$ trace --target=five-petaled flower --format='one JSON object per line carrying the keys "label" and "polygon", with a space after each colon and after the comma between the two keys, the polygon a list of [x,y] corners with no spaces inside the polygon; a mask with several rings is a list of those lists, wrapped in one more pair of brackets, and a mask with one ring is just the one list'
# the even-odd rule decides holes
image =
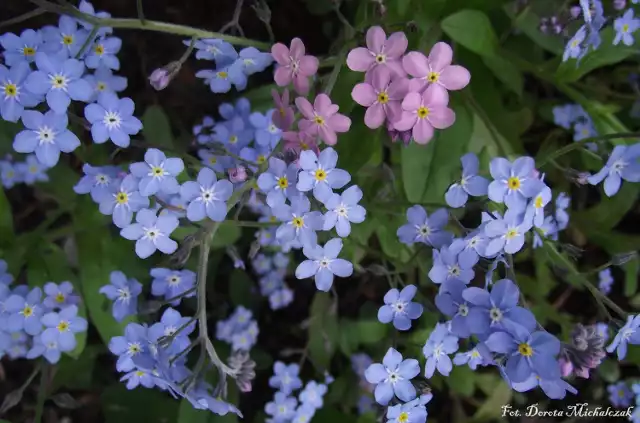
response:
{"label": "five-petaled flower", "polygon": [[416,398],[416,389],[410,381],[420,373],[419,362],[415,359],[408,359],[404,360],[401,354],[393,348],[389,348],[383,359],[382,364],[378,363],[371,364],[365,371],[365,378],[370,383],[376,385],[374,393],[376,401],[381,405],[386,406],[392,399],[395,395],[402,401],[407,402]]}

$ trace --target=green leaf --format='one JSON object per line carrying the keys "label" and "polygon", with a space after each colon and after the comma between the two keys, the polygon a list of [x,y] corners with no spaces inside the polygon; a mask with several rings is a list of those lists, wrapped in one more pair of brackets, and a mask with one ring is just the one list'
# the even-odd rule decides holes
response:
{"label": "green leaf", "polygon": [[212,415],[210,411],[206,410],[201,410],[195,409],[191,403],[187,399],[183,399],[180,403],[178,412],[178,416],[177,423],[209,423],[209,417]]}
{"label": "green leaf", "polygon": [[240,238],[241,234],[241,229],[237,226],[231,221],[229,222],[223,222],[219,227],[211,243],[211,248],[214,249],[219,248],[223,248],[233,244]]}
{"label": "green leaf", "polygon": [[340,319],[340,332],[339,341],[340,349],[345,356],[349,356],[354,353],[357,349],[359,344],[359,335],[357,326],[357,322],[347,319]]}
{"label": "green leaf", "polygon": [[467,366],[455,366],[450,375],[446,380],[448,384],[454,392],[467,397],[472,396],[475,390],[475,373]]}
{"label": "green leaf", "polygon": [[100,403],[102,407],[106,423],[160,423],[175,422],[178,416],[178,411],[179,403],[163,392],[157,390],[143,389],[128,390],[123,383],[117,383],[106,388],[101,395]]}
{"label": "green leaf", "polygon": [[614,383],[618,381],[620,377],[620,368],[617,361],[610,359],[606,358],[597,368],[599,374],[603,379],[605,381],[609,383]]}
{"label": "green leaf", "polygon": [[13,222],[13,218],[11,206],[4,192],[4,190],[0,189],[0,247],[6,247],[10,245],[15,237],[14,233]]}
{"label": "green leaf", "polygon": [[309,355],[312,361],[319,369],[324,370],[328,368],[331,359],[339,342],[339,333],[337,313],[333,306],[333,302],[329,294],[322,292],[317,292],[311,305],[309,326],[308,330],[309,344]]}
{"label": "green leaf", "polygon": [[488,68],[492,70],[497,79],[498,79],[508,88],[520,97],[522,96],[524,83],[524,78],[522,72],[510,61],[500,56],[488,56],[483,57],[483,61]]}
{"label": "green leaf", "polygon": [[238,269],[234,269],[229,277],[229,291],[232,302],[237,306],[241,305],[251,309],[256,302],[256,296],[252,294],[253,283],[251,277],[244,270]]}
{"label": "green leaf", "polygon": [[512,389],[503,381],[501,379],[497,386],[494,385],[493,393],[489,396],[480,408],[476,412],[473,417],[473,422],[478,423],[492,420],[501,417],[502,411],[502,406],[510,403],[513,392]]}
{"label": "green leaf", "polygon": [[420,145],[414,142],[405,147],[401,151],[402,179],[407,200],[412,203],[421,203],[427,189],[427,178],[422,175],[428,175],[435,152],[436,139],[431,141],[428,145]]}
{"label": "green leaf", "polygon": [[147,143],[153,146],[162,147],[173,148],[173,136],[170,123],[168,117],[160,106],[152,105],[146,109],[142,117],[143,129],[143,134]]}
{"label": "green leaf", "polygon": [[625,263],[623,267],[625,271],[625,281],[624,296],[629,297],[635,295],[638,289],[638,276],[640,269],[640,259],[636,258],[626,263]]}
{"label": "green leaf", "polygon": [[504,11],[512,19],[513,27],[518,29],[534,42],[546,50],[557,55],[562,55],[564,50],[564,44],[561,37],[545,34],[539,29],[540,17],[531,11],[531,6],[528,6],[523,10],[516,14],[516,2],[510,2],[504,5]]}
{"label": "green leaf", "polygon": [[[347,171],[352,175],[357,175],[360,170],[366,165],[375,166],[379,164],[382,158],[382,137],[386,135],[386,129],[382,128],[372,130],[364,125],[364,108],[358,107],[350,116],[352,123],[350,130],[344,134],[340,134],[338,138],[338,143],[333,147],[337,152],[339,156],[338,163],[338,167]],[[385,135],[381,134],[384,129]]]}
{"label": "green leaf", "polygon": [[89,390],[94,382],[93,373],[96,363],[96,359],[98,355],[104,352],[104,347],[101,345],[88,345],[77,359],[67,356],[63,356],[57,365],[57,370],[55,373],[52,392],[54,392],[61,388],[84,390]]}
{"label": "green leaf", "polygon": [[496,55],[498,47],[498,39],[489,18],[482,12],[475,10],[462,10],[445,18],[441,24],[443,30],[450,38],[472,51],[482,56],[492,56]]}
{"label": "green leaf", "polygon": [[388,330],[388,326],[383,324],[376,320],[364,321],[360,320],[356,322],[357,338],[361,344],[373,344],[378,342],[385,338],[387,334]]}
{"label": "green leaf", "polygon": [[637,47],[631,46],[627,46],[622,43],[616,46],[612,43],[615,36],[615,31],[611,26],[601,31],[602,43],[598,49],[592,50],[583,58],[578,62],[574,59],[570,59],[560,65],[556,73],[556,78],[562,82],[575,82],[590,72],[598,68],[618,63],[637,53]]}

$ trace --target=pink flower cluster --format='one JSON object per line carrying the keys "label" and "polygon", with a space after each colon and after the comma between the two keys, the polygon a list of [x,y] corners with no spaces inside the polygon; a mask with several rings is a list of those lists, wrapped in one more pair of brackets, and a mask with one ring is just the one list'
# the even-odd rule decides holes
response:
{"label": "pink flower cluster", "polygon": [[326,144],[334,146],[337,142],[337,134],[347,132],[351,124],[351,120],[338,112],[339,107],[333,103],[327,94],[318,94],[312,103],[304,97],[310,92],[310,80],[316,73],[318,69],[318,58],[307,54],[303,42],[298,38],[293,38],[290,47],[278,42],[272,46],[271,53],[278,65],[274,77],[276,84],[280,87],[287,87],[291,84],[296,93],[301,95],[295,99],[296,107],[302,116],[298,122],[298,131],[291,130],[295,120],[295,114],[290,102],[290,94],[288,88],[281,95],[275,90],[271,91],[276,110],[273,116],[273,121],[276,126],[283,130],[284,147],[285,151],[291,151],[299,155],[300,151],[312,149],[318,153],[318,139]]}
{"label": "pink flower cluster", "polygon": [[455,122],[455,112],[448,107],[449,99],[448,90],[461,90],[470,82],[470,72],[460,65],[452,65],[453,51],[447,43],[439,42],[435,44],[428,56],[416,51],[405,54],[408,44],[406,36],[401,32],[392,33],[388,38],[382,27],[376,26],[368,29],[366,36],[366,47],[359,47],[350,51],[347,58],[347,65],[352,71],[365,72],[365,82],[358,84],[353,88],[352,97],[357,103],[367,108],[365,115],[365,124],[370,128],[375,129],[386,123],[393,140],[400,138],[406,143],[413,137],[414,141],[420,144],[426,144],[432,139],[435,129],[444,129],[449,127]]}

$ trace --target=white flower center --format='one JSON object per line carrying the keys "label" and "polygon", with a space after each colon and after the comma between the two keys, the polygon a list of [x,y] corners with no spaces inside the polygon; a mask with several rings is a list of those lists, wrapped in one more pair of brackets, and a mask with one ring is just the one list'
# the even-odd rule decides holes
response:
{"label": "white flower center", "polygon": [[107,111],[104,116],[103,121],[104,125],[109,129],[116,129],[120,127],[122,121],[121,118],[120,114],[117,112],[111,111]]}
{"label": "white flower center", "polygon": [[497,323],[501,321],[503,316],[502,312],[499,308],[495,307],[489,311],[489,315],[493,324]]}
{"label": "white flower center", "polygon": [[612,171],[617,173],[621,173],[621,172],[627,165],[627,163],[623,160],[621,159],[614,162],[611,167]]}
{"label": "white flower center", "polygon": [[123,301],[121,302],[127,303],[129,302],[131,298],[131,294],[129,288],[127,287],[123,287],[125,288],[119,288],[117,292],[118,292],[118,300]]}
{"label": "white flower center", "polygon": [[467,316],[469,311],[468,306],[465,304],[459,304],[458,309],[458,314],[462,316]]}
{"label": "white flower center", "polygon": [[398,371],[389,371],[387,381],[393,385],[402,380],[402,377],[396,372]]}
{"label": "white flower center", "polygon": [[95,184],[98,185],[107,185],[110,183],[110,179],[107,175],[103,174],[97,174],[95,177]]}
{"label": "white flower center", "polygon": [[55,134],[54,130],[46,126],[42,126],[36,131],[35,131],[38,137],[39,143],[41,145],[46,143],[53,144],[55,139]]}
{"label": "white flower center", "polygon": [[172,336],[177,332],[177,328],[176,328],[172,326],[167,326],[164,331],[164,335],[167,336]]}
{"label": "white flower center", "polygon": [[168,283],[169,285],[174,287],[180,284],[181,283],[181,279],[180,276],[176,275],[171,275],[168,279]]}
{"label": "white flower center", "polygon": [[424,238],[430,235],[431,234],[431,230],[427,224],[420,226],[416,226],[417,231],[419,236],[422,238]]}
{"label": "white flower center", "polygon": [[270,124],[268,128],[268,131],[271,133],[276,133],[278,132],[278,128],[273,124]]}
{"label": "white flower center", "polygon": [[336,212],[339,216],[347,218],[348,216],[348,207],[344,204],[340,204],[335,210]]}
{"label": "white flower center", "polygon": [[65,75],[61,74],[50,74],[49,76],[50,82],[53,88],[56,89],[60,89],[66,91],[69,81],[67,77]]}
{"label": "white flower center", "polygon": [[143,228],[144,234],[145,232],[144,238],[152,240],[152,241],[158,238],[161,234],[159,230],[154,226],[153,227],[147,228]]}
{"label": "white flower center", "polygon": [[392,304],[392,309],[397,313],[404,313],[407,304],[404,302],[400,301],[396,301],[396,302]]}
{"label": "white flower center", "polygon": [[201,201],[202,201],[207,204],[217,199],[214,192],[213,193],[213,189],[206,189],[203,187],[201,187],[201,193],[200,197]]}

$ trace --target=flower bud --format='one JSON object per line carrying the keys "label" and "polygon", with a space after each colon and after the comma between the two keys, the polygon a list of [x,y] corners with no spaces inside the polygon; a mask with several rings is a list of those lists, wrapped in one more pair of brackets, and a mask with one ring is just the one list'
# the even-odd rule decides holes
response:
{"label": "flower bud", "polygon": [[163,67],[155,69],[148,78],[151,86],[155,89],[159,91],[165,89],[173,78],[179,71],[181,67],[181,63],[178,61],[174,61]]}
{"label": "flower bud", "polygon": [[240,165],[240,166],[228,170],[229,180],[233,183],[243,182],[246,181],[247,177],[247,171],[245,167]]}
{"label": "flower bud", "polygon": [[624,264],[637,258],[638,254],[635,250],[630,252],[622,253],[614,255],[611,260],[612,264],[618,266],[624,265]]}
{"label": "flower bud", "polygon": [[613,3],[613,8],[618,11],[624,9],[626,6],[626,0],[614,0]]}

